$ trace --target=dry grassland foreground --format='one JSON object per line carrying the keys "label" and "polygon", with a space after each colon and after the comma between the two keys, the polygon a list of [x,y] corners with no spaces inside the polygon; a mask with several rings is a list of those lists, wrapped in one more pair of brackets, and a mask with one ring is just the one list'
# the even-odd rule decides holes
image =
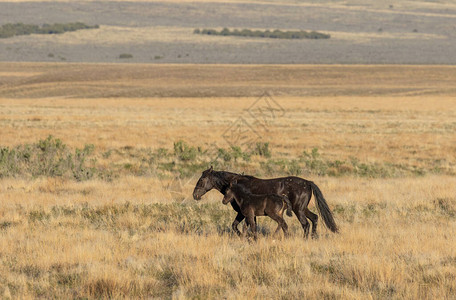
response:
{"label": "dry grassland foreground", "polygon": [[[34,64],[0,63],[0,299],[66,298],[263,299],[455,299],[456,289],[456,133],[456,68],[435,66],[286,66]],[[321,221],[318,226],[319,238],[304,240],[301,226],[296,217],[286,217],[291,237],[273,237],[275,223],[266,217],[258,217],[260,232],[257,243],[232,235],[231,225],[236,213],[228,206],[223,206],[220,192],[210,191],[198,202],[192,199],[192,191],[202,171],[211,164],[216,168],[265,177],[296,175],[314,181],[321,189],[340,229],[340,234],[332,234]],[[258,108],[265,108],[265,98],[258,98],[265,91],[271,92],[274,114],[258,115]],[[233,141],[235,128],[255,142],[248,148],[243,138]],[[310,209],[317,212],[312,199]]]}

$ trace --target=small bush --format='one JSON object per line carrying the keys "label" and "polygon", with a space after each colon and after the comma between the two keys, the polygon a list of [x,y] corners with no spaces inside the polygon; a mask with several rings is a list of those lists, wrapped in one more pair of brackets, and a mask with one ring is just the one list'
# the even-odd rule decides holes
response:
{"label": "small bush", "polygon": [[253,149],[252,154],[262,156],[268,158],[269,158],[271,157],[271,153],[269,149],[269,144],[268,142],[264,143],[259,142],[257,143],[256,144],[254,150]]}
{"label": "small bush", "polygon": [[305,151],[303,153],[301,160],[309,171],[310,173],[314,173],[320,175],[325,175],[327,171],[328,167],[328,164],[320,158],[320,155],[317,148],[313,148],[311,152],[309,153]]}
{"label": "small bush", "polygon": [[222,158],[225,162],[227,162],[231,161],[232,157],[230,152],[222,148],[219,148],[218,151],[218,158]]}
{"label": "small bush", "polygon": [[243,152],[241,148],[237,146],[232,146],[231,148],[231,152],[235,162],[237,162],[238,159],[241,159],[247,162],[250,161],[251,154],[247,153],[248,152]]}
{"label": "small bush", "polygon": [[188,145],[184,141],[180,140],[180,141],[174,143],[174,152],[175,154],[180,160],[185,161],[190,161],[195,159],[197,154],[197,149]]}
{"label": "small bush", "polygon": [[133,54],[123,53],[119,55],[119,59],[128,59],[133,58],[133,55],[131,55]]}

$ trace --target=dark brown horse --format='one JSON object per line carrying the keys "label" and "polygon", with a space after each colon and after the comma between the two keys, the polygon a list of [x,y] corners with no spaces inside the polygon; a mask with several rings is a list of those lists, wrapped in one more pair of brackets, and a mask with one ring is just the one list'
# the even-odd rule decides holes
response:
{"label": "dark brown horse", "polygon": [[[237,182],[241,184],[253,194],[274,194],[287,196],[292,205],[292,209],[303,227],[305,237],[308,238],[310,225],[307,218],[312,222],[312,237],[317,238],[317,228],[318,216],[310,211],[308,207],[312,194],[314,195],[317,208],[326,226],[333,232],[337,232],[338,229],[324,197],[317,185],[310,181],[294,176],[271,179],[261,179],[251,176],[243,175],[222,171],[214,171],[212,167],[203,172],[197,183],[193,192],[193,199],[200,200],[203,195],[212,189],[216,189],[224,195],[226,194],[226,190],[229,186],[230,182],[234,177],[238,176]],[[232,200],[231,204],[234,210],[238,213],[232,225],[233,230],[239,235],[241,234],[237,227],[240,222],[245,218],[236,202]]]}
{"label": "dark brown horse", "polygon": [[278,226],[275,232],[275,236],[281,228],[286,236],[288,235],[288,226],[283,218],[283,213],[286,208],[287,212],[287,216],[292,216],[291,203],[287,197],[274,194],[268,194],[260,195],[251,193],[240,184],[238,184],[236,178],[235,178],[226,190],[222,203],[226,205],[230,202],[235,201],[240,208],[240,212],[245,216],[245,222],[251,229],[254,235],[255,241],[257,238],[256,222],[254,220],[255,216],[268,216],[278,223]]}

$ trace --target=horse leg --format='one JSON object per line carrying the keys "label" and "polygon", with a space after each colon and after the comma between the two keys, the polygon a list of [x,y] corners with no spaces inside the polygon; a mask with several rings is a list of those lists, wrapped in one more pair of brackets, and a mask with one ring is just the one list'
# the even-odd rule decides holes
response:
{"label": "horse leg", "polygon": [[282,231],[283,229],[284,235],[285,237],[289,236],[288,231],[288,226],[284,219],[283,218],[282,216],[279,220],[280,221],[279,223],[279,227],[277,229],[275,234],[277,234],[281,227]]}
{"label": "horse leg", "polygon": [[289,236],[288,230],[288,226],[284,219],[282,219],[282,229],[284,233],[284,236],[287,237]]}
{"label": "horse leg", "polygon": [[272,216],[269,216],[278,223],[278,225],[273,235],[276,236],[278,235],[278,233],[282,227],[282,225],[279,219],[277,217],[277,219]]}
{"label": "horse leg", "polygon": [[247,222],[248,224],[247,218],[243,224],[243,228],[242,237],[245,238],[248,234],[248,227]]}
{"label": "horse leg", "polygon": [[315,239],[318,238],[317,230],[318,216],[312,212],[307,208],[305,208],[304,211],[305,215],[312,223],[312,230],[311,237]]}
{"label": "horse leg", "polygon": [[304,236],[307,240],[309,233],[309,229],[310,225],[306,217],[304,212],[300,210],[293,210],[295,213],[297,217],[301,224],[304,231]]}
{"label": "horse leg", "polygon": [[238,229],[238,224],[244,220],[245,216],[240,212],[239,211],[233,223],[232,224],[232,228],[238,236],[241,236],[241,232]]}
{"label": "horse leg", "polygon": [[278,226],[274,233],[274,236],[277,236],[281,228],[283,231],[285,236],[288,236],[288,226],[283,218],[284,217],[280,215],[275,213],[271,213],[269,216],[275,221],[278,223]]}
{"label": "horse leg", "polygon": [[257,230],[255,222],[255,216],[252,214],[248,214],[250,215],[246,216],[246,221],[248,221],[248,224],[254,236],[254,240],[257,240]]}

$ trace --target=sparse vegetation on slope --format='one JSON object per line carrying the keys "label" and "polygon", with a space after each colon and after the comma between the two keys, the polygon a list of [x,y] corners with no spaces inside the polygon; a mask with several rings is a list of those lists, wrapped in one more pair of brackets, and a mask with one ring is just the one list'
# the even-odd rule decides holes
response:
{"label": "sparse vegetation on slope", "polygon": [[97,25],[91,26],[80,22],[74,23],[63,23],[45,24],[41,26],[37,25],[18,23],[11,23],[5,24],[0,27],[0,38],[7,38],[20,35],[41,34],[60,34],[71,31],[75,31],[83,29],[95,29],[100,27]]}
{"label": "sparse vegetation on slope", "polygon": [[286,39],[329,39],[331,35],[313,31],[309,31],[311,32],[301,30],[299,31],[283,31],[278,29],[274,30],[263,30],[265,31],[258,30],[244,29],[240,30],[236,29],[231,30],[227,28],[218,31],[214,29],[195,29],[194,34],[225,36],[255,37],[263,38]]}

